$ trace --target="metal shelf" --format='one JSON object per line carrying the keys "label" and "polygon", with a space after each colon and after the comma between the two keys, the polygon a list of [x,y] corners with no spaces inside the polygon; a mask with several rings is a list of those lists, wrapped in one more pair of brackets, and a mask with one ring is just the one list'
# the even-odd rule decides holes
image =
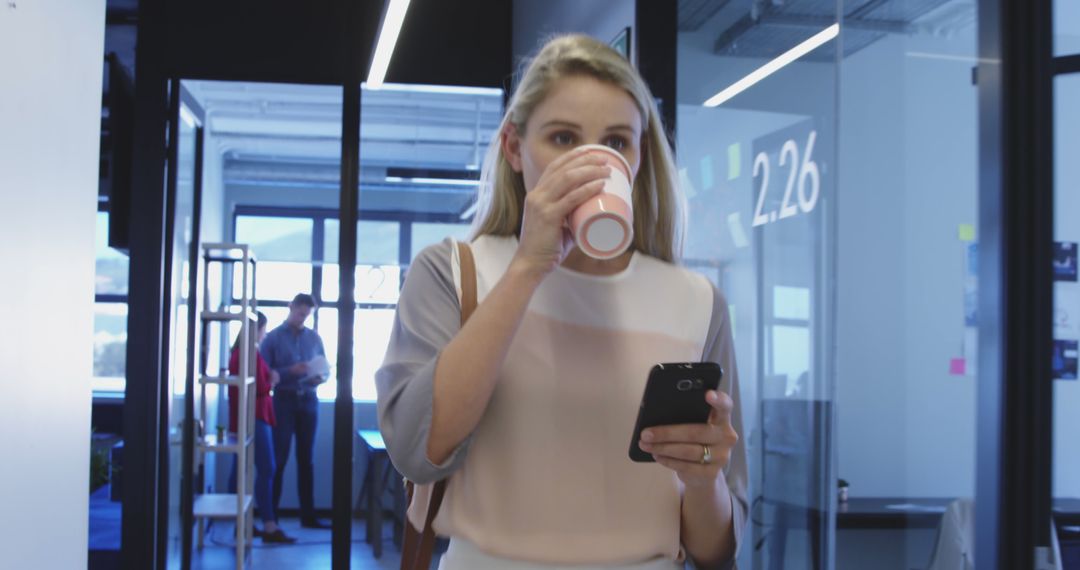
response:
{"label": "metal shelf", "polygon": [[193,510],[195,518],[235,518],[247,512],[253,504],[253,495],[244,495],[243,503],[238,513],[238,498],[236,494],[204,494],[196,497]]}
{"label": "metal shelf", "polygon": [[[230,454],[237,460],[238,476],[232,494],[201,494],[194,497],[193,511],[198,523],[198,549],[204,546],[206,518],[234,519],[238,530],[236,540],[236,569],[243,570],[249,560],[250,545],[254,502],[251,493],[255,434],[248,431],[250,415],[256,396],[254,370],[249,370],[250,360],[240,359],[238,373],[233,374],[221,369],[211,370],[215,375],[199,374],[197,418],[204,422],[211,417],[208,409],[208,386],[226,386],[238,388],[239,402],[235,413],[239,433],[205,434],[195,440],[194,460],[201,466],[209,453]],[[255,293],[256,260],[249,245],[233,243],[207,243],[202,245],[203,283],[204,306],[199,316],[204,328],[213,323],[226,324],[224,335],[235,334],[230,323],[239,322],[239,339],[253,340],[257,304]],[[205,332],[199,349],[204,358],[216,351],[222,363],[230,359],[224,344],[216,345],[211,342],[211,332]],[[221,278],[222,304],[212,303],[210,275]],[[241,300],[230,302],[232,296],[225,294],[230,281],[242,291]],[[211,264],[221,269],[220,276],[211,271]],[[238,276],[234,271],[238,263],[243,270]]]}
{"label": "metal shelf", "polygon": [[215,434],[208,435],[201,440],[197,441],[197,445],[201,451],[205,452],[224,453],[241,453],[254,443],[254,436],[249,436],[243,447],[238,446],[238,442],[236,434],[230,433],[226,433],[224,442],[220,442]]}
{"label": "metal shelf", "polygon": [[256,320],[257,316],[254,311],[250,310],[240,312],[218,311],[203,311],[201,315],[202,321],[235,321],[242,322],[245,316],[250,320]]}
{"label": "metal shelf", "polygon": [[255,382],[255,378],[252,375],[245,379],[238,376],[233,376],[206,376],[200,377],[200,383],[204,384],[221,385],[234,386],[238,387],[242,385],[250,385]]}

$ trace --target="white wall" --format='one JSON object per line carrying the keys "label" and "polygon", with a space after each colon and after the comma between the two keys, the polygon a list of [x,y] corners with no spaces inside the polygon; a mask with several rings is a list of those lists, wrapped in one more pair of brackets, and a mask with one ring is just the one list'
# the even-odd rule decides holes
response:
{"label": "white wall", "polygon": [[4,202],[3,221],[0,225],[0,260],[7,276],[0,280],[0,298],[5,299],[4,332],[0,334],[0,357],[5,371],[0,376],[0,433],[9,439],[9,454],[0,473],[0,502],[6,515],[0,518],[0,542],[5,568],[85,568],[87,563],[88,481],[92,354],[92,318],[95,228],[105,13],[105,0],[7,0],[0,5],[0,69],[4,87],[0,92],[0,190]]}
{"label": "white wall", "polygon": [[904,256],[903,227],[905,172],[904,115],[904,93],[902,77],[880,61],[885,57],[899,66],[902,56],[902,42],[885,40],[846,60],[841,75],[841,108],[839,150],[838,220],[839,228],[837,325],[839,350],[837,387],[839,476],[853,483],[853,494],[865,496],[896,496],[903,495],[907,431],[899,428],[906,425],[906,376],[905,293],[901,260]]}
{"label": "white wall", "polygon": [[958,239],[958,225],[977,222],[977,91],[971,82],[971,61],[910,56],[914,53],[962,57],[974,53],[974,29],[949,39],[891,36],[846,59],[842,70],[841,111],[839,314],[839,476],[851,481],[853,496],[945,497],[972,496],[975,478],[975,378],[949,375],[949,359],[963,355],[963,271],[965,244]]}
{"label": "white wall", "polygon": [[958,238],[959,224],[976,224],[978,215],[978,150],[977,89],[970,79],[973,62],[907,56],[911,52],[969,56],[976,53],[975,27],[948,39],[920,37],[906,39],[902,72],[906,78],[905,101],[905,153],[904,286],[906,293],[906,429],[907,435],[906,496],[964,497],[974,494],[976,431],[976,377],[949,375],[949,360],[961,355],[964,330],[963,287],[966,244]]}
{"label": "white wall", "polygon": [[[1080,219],[1077,215],[1080,210],[1080,161],[1075,159],[1080,153],[1080,102],[1080,75],[1059,76],[1055,84],[1055,240],[1080,242]],[[1056,497],[1080,497],[1080,445],[1075,435],[1080,431],[1080,381],[1056,381],[1054,395],[1054,436],[1053,461],[1054,493]],[[1080,28],[1080,6],[1075,7],[1075,27]],[[1076,44],[1080,50],[1080,41]]]}

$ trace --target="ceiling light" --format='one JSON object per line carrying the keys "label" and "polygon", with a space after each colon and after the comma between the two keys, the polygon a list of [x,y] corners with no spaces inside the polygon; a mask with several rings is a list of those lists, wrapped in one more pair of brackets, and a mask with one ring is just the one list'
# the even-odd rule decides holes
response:
{"label": "ceiling light", "polygon": [[457,186],[469,186],[473,187],[477,186],[479,182],[477,180],[463,179],[438,178],[426,177],[410,177],[386,176],[384,181],[394,183],[405,183],[434,185]]}
{"label": "ceiling light", "polygon": [[828,27],[757,69],[716,94],[704,102],[705,107],[715,107],[723,103],[789,64],[824,44],[838,35],[840,27],[838,23]]}
{"label": "ceiling light", "polygon": [[379,36],[372,60],[367,81],[367,87],[371,89],[377,89],[382,86],[409,4],[409,0],[389,0],[381,25]]}

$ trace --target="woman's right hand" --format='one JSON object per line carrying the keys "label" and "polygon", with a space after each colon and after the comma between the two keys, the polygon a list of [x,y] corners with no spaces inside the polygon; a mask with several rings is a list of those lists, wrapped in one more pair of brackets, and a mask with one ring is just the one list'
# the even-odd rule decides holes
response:
{"label": "woman's right hand", "polygon": [[576,148],[555,159],[547,166],[534,187],[526,196],[519,245],[512,264],[539,278],[545,276],[561,263],[574,245],[565,221],[575,208],[600,192],[611,169],[603,156]]}

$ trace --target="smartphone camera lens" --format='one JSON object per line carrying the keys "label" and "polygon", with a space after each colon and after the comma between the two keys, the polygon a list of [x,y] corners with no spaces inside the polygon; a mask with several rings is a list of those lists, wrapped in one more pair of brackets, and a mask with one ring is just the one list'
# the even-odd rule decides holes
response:
{"label": "smartphone camera lens", "polygon": [[694,380],[688,379],[684,379],[677,382],[677,389],[680,391],[688,391],[693,389],[695,384]]}

